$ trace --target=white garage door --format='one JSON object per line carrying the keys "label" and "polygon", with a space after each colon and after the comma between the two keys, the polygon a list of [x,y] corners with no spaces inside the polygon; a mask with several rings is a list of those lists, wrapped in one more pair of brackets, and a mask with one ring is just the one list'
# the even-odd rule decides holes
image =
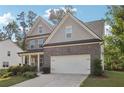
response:
{"label": "white garage door", "polygon": [[51,73],[63,73],[78,74],[90,74],[90,55],[67,55],[65,56],[51,56]]}

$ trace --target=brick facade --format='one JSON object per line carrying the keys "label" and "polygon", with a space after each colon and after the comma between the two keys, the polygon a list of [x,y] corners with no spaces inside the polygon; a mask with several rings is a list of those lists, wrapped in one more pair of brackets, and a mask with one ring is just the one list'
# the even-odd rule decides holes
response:
{"label": "brick facade", "polygon": [[91,74],[93,70],[93,68],[92,64],[94,59],[96,58],[100,58],[101,52],[100,45],[98,42],[97,44],[93,44],[81,45],[72,46],[60,47],[44,48],[43,52],[44,50],[44,67],[50,67],[50,57],[53,56],[69,55],[75,55],[86,54],[90,54],[91,56]]}

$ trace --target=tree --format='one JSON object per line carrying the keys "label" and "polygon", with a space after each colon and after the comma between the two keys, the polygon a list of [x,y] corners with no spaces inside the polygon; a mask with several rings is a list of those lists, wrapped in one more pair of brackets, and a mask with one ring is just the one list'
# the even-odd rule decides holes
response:
{"label": "tree", "polygon": [[26,27],[28,27],[27,23],[26,25],[25,13],[23,12],[22,12],[18,15],[16,16],[18,16],[17,19],[19,22],[20,20],[20,25],[22,28],[23,34],[23,38],[27,37],[26,36]]}
{"label": "tree", "polygon": [[[2,34],[4,39],[8,39],[12,40],[12,37],[17,34],[18,34],[18,26],[16,22],[14,21],[13,21],[8,24],[9,25],[3,26],[3,28],[4,32]],[[16,36],[16,38],[17,38],[17,37]]]}
{"label": "tree", "polygon": [[106,15],[106,22],[109,23],[107,24],[111,26],[111,35],[109,36],[107,36],[103,39],[105,39],[105,62],[110,69],[118,70],[122,69],[120,70],[124,70],[124,6],[109,6],[108,9],[108,11]]}
{"label": "tree", "polygon": [[[9,23],[5,26],[4,25],[2,30],[0,30],[0,40],[4,40],[9,39],[13,41],[13,40],[16,41],[17,44],[23,49],[24,49],[25,43],[26,34],[29,29],[30,31],[31,26],[32,27],[34,20],[36,17],[37,16],[36,13],[35,13],[32,11],[28,11],[27,15],[25,12],[22,12],[17,15],[17,21],[19,22],[13,21]],[[20,24],[17,24],[18,23]],[[21,28],[23,29],[20,29]]]}
{"label": "tree", "polygon": [[76,12],[72,6],[70,5],[65,6],[64,8],[52,9],[49,11],[50,15],[49,16],[49,20],[54,24],[56,24],[60,22],[65,14],[69,12],[69,14],[70,12],[73,16]]}
{"label": "tree", "polygon": [[124,46],[123,48],[124,44],[124,7],[122,6],[111,6],[110,5],[109,10],[107,13],[107,21],[109,25],[110,25],[112,29],[111,28],[111,32],[113,36],[113,40],[112,41],[114,45],[117,45],[115,46],[120,48],[120,52],[123,53],[124,53]]}
{"label": "tree", "polygon": [[0,41],[5,40],[5,35],[0,29]]}
{"label": "tree", "polygon": [[13,37],[17,38],[19,37],[16,37],[19,32],[18,31],[18,26],[16,22],[14,21],[13,21],[9,23],[5,26],[4,25],[2,30],[0,30],[0,40],[4,40],[8,39],[13,40]]}
{"label": "tree", "polygon": [[27,17],[27,19],[28,27],[31,28],[33,24],[34,19],[36,18],[37,14],[32,11],[29,11]]}
{"label": "tree", "polygon": [[[20,28],[20,31],[22,31],[21,34],[19,34],[23,37],[19,38],[21,47],[23,48],[21,49],[25,49],[25,40],[27,31],[32,27],[34,20],[36,17],[37,16],[36,13],[32,12],[34,11],[29,11],[27,15],[26,14],[25,12],[21,12],[21,13],[17,15],[17,20],[19,21],[21,28],[22,26],[22,30]],[[21,45],[21,43],[22,43],[22,44]]]}

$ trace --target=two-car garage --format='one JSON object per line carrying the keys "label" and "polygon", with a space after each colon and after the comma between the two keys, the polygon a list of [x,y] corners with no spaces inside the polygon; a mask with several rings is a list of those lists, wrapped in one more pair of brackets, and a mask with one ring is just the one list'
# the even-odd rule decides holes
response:
{"label": "two-car garage", "polygon": [[72,74],[90,74],[90,54],[86,54],[84,55],[71,55],[57,56],[51,56],[51,73],[57,73]]}

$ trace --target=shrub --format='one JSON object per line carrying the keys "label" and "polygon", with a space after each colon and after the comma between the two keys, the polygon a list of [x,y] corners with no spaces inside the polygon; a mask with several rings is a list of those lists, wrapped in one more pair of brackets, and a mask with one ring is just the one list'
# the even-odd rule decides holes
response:
{"label": "shrub", "polygon": [[26,73],[24,72],[30,71],[30,66],[28,65],[24,65],[21,67],[21,71],[19,72],[24,73]]}
{"label": "shrub", "polygon": [[49,74],[50,72],[50,68],[46,67],[43,67],[42,71],[43,69],[43,74]]}
{"label": "shrub", "polygon": [[22,75],[22,72],[17,72],[17,75],[20,76]]}
{"label": "shrub", "polygon": [[12,72],[13,75],[17,75],[17,73],[21,71],[21,66],[12,66],[8,68],[8,72]]}
{"label": "shrub", "polygon": [[7,74],[7,69],[1,69],[0,72],[0,77],[2,77],[6,72]]}
{"label": "shrub", "polygon": [[113,60],[108,61],[110,62],[105,61],[105,69],[108,70],[120,71],[124,71],[124,62],[123,61]]}
{"label": "shrub", "polygon": [[95,76],[101,76],[103,73],[101,62],[101,60],[99,59],[95,59],[93,63],[93,68],[94,66],[93,73]]}
{"label": "shrub", "polygon": [[106,70],[112,70],[111,67],[111,62],[106,62],[106,60],[104,65]]}
{"label": "shrub", "polygon": [[28,78],[34,78],[38,75],[37,74],[36,72],[25,72],[24,74],[23,72],[23,77]]}
{"label": "shrub", "polygon": [[36,72],[37,71],[36,66],[33,66],[25,65],[21,67],[21,73],[24,73],[28,71],[31,72]]}
{"label": "shrub", "polygon": [[31,66],[30,69],[30,71],[35,72],[37,71],[37,67],[35,66]]}
{"label": "shrub", "polygon": [[5,78],[10,76],[21,75],[24,73],[29,72],[32,72],[28,74],[30,75],[26,76],[26,77],[30,77],[29,78],[34,76],[29,76],[32,75],[30,74],[34,72],[34,74],[37,70],[38,69],[34,66],[25,65],[23,66],[12,66],[7,69],[4,69],[0,70],[0,77]]}
{"label": "shrub", "polygon": [[14,75],[13,74],[12,72],[8,72],[6,73],[2,76],[2,78],[6,78]]}
{"label": "shrub", "polygon": [[36,67],[27,65],[23,65],[25,66],[12,66],[8,68],[8,72],[12,72],[14,76],[15,75],[20,75],[28,71],[31,72],[36,72]]}
{"label": "shrub", "polygon": [[124,62],[122,62],[121,65],[122,70],[124,71]]}

